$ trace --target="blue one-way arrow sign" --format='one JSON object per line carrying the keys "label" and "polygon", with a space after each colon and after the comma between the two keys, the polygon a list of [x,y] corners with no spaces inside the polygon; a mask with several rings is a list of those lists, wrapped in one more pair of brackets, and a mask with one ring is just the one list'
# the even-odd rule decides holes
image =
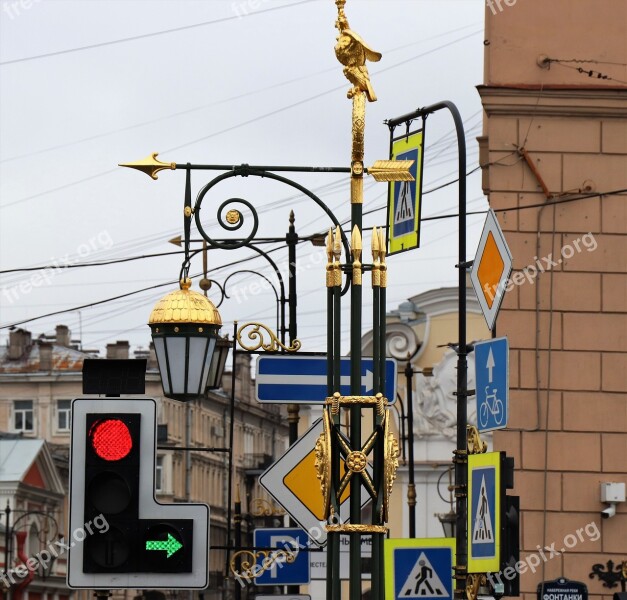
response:
{"label": "blue one-way arrow sign", "polygon": [[[325,356],[282,356],[260,356],[257,361],[256,372],[256,399],[262,403],[307,403],[322,404],[327,396],[327,360]],[[385,395],[390,403],[395,402],[397,372],[396,361],[387,358],[385,376]],[[373,359],[363,358],[361,365],[361,395],[373,395]],[[342,357],[340,364],[340,394],[350,396],[350,357]]]}
{"label": "blue one-way arrow sign", "polygon": [[507,337],[503,337],[476,343],[474,348],[475,356],[475,374],[477,410],[477,426],[480,432],[506,428],[508,417],[508,394],[509,390],[508,381],[508,358],[509,350]]}

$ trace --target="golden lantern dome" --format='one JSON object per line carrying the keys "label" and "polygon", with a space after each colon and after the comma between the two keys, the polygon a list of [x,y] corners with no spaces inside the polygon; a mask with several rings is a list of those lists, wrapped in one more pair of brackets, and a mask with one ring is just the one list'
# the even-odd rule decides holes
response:
{"label": "golden lantern dome", "polygon": [[170,293],[159,300],[150,314],[149,321],[164,392],[167,397],[185,401],[201,396],[208,387],[214,387],[212,382],[220,366],[224,366],[226,355],[215,351],[222,321],[219,312],[213,303],[201,293],[190,290],[191,281],[188,277],[180,281],[180,289]]}
{"label": "golden lantern dome", "polygon": [[221,317],[215,305],[203,294],[190,290],[191,280],[187,278],[180,282],[180,289],[169,293],[158,301],[151,312],[148,324],[151,325],[171,323],[195,323],[222,326]]}

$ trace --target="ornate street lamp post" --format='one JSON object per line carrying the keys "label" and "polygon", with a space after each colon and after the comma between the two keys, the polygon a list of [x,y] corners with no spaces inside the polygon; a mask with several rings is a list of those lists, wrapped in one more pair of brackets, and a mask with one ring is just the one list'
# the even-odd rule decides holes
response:
{"label": "ornate street lamp post", "polygon": [[[361,600],[361,540],[363,535],[372,536],[372,597],[377,600],[383,599],[383,539],[387,531],[389,499],[398,464],[398,444],[390,429],[388,401],[385,397],[385,328],[387,279],[386,248],[383,232],[375,228],[372,235],[372,264],[362,264],[363,175],[370,174],[378,181],[406,181],[414,179],[409,171],[412,161],[378,161],[367,170],[364,165],[365,102],[377,100],[365,66],[366,60],[377,61],[382,56],[368,47],[358,34],[350,29],[344,10],[345,0],[335,0],[338,10],[336,25],[339,32],[335,53],[351,86],[347,95],[353,101],[351,167],[315,167],[204,165],[165,163],[158,160],[156,152],[139,162],[122,165],[143,171],[156,180],[158,171],[183,169],[187,172],[184,210],[185,260],[180,278],[184,287],[189,269],[190,228],[192,216],[203,239],[213,248],[232,249],[250,247],[263,254],[251,245],[258,228],[258,216],[253,204],[241,198],[229,198],[218,207],[217,221],[224,229],[235,231],[244,225],[244,215],[233,205],[243,205],[252,215],[251,232],[241,239],[213,240],[201,221],[203,200],[216,185],[233,177],[260,177],[289,185],[314,201],[330,218],[335,228],[327,237],[327,330],[328,392],[324,412],[324,432],[316,446],[316,459],[326,515],[332,523],[328,527],[328,556],[327,599],[340,599],[339,547],[341,535],[349,535],[350,561],[350,600]],[[220,322],[218,314],[198,320],[180,314],[179,319],[165,314],[173,300],[184,294],[187,307],[192,298],[188,288],[164,297],[165,316],[151,315],[151,326],[156,343],[163,336],[160,352],[164,363],[173,369],[170,349],[177,354],[175,371],[178,380],[167,374],[171,392],[184,399],[190,391],[200,389]],[[301,172],[350,173],[351,191],[351,247],[334,214],[314,193],[277,172]],[[372,273],[374,387],[373,396],[361,396],[362,274],[367,271]],[[290,346],[265,326],[257,323],[242,325],[234,332],[234,357],[237,342],[249,351],[298,351],[300,343],[295,337],[295,305],[290,307]],[[340,394],[341,298],[349,288],[351,301],[350,370],[350,396]],[[191,170],[218,170],[224,172],[201,188],[193,208],[191,198]],[[339,523],[339,499],[350,483],[350,523]],[[361,523],[362,490],[372,499],[372,523]],[[368,434],[362,430],[362,407],[372,414],[372,431]],[[339,429],[342,410],[350,416],[348,436]],[[205,359],[189,359],[193,343]],[[243,334],[250,325],[247,338],[255,342],[251,347],[243,344]],[[294,234],[285,238],[289,248],[295,244]],[[191,365],[200,385],[192,388],[196,381],[189,372]],[[343,460],[346,473],[340,477],[340,464]],[[290,297],[294,291],[294,282],[290,281]],[[210,313],[209,304],[201,310]],[[342,249],[346,260],[341,263]],[[228,525],[230,533],[230,500]],[[373,468],[368,468],[370,455]]]}

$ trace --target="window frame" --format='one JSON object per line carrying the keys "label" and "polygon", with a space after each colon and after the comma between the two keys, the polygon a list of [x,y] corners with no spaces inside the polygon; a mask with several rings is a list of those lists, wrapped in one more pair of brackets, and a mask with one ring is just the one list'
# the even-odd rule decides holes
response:
{"label": "window frame", "polygon": [[[36,430],[35,423],[35,404],[33,399],[14,399],[12,403],[12,407],[11,424],[13,432],[20,432],[26,434],[35,434]],[[30,403],[30,408],[18,408],[18,403]],[[24,426],[28,421],[27,413],[30,413],[31,428],[29,429]],[[22,427],[18,427],[17,423],[18,415],[20,415],[22,422]]]}
{"label": "window frame", "polygon": [[[58,433],[70,433],[71,429],[71,400],[66,398],[60,398],[55,401],[54,417],[55,431]],[[61,428],[59,420],[62,413],[65,413],[67,421],[67,427]],[[60,408],[60,402],[67,402],[68,404],[67,408]]]}

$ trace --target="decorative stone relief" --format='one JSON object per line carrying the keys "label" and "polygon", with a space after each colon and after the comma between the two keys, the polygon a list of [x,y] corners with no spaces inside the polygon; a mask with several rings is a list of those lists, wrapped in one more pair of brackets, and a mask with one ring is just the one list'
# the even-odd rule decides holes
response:
{"label": "decorative stone relief", "polygon": [[[418,436],[433,436],[455,441],[456,437],[457,409],[457,399],[454,393],[457,388],[457,356],[454,351],[448,350],[440,362],[433,366],[433,377],[426,377],[419,373],[414,377],[415,395],[414,418],[414,433]],[[475,371],[474,354],[467,355],[468,369],[467,389],[475,389]],[[476,424],[476,409],[474,396],[468,399],[468,424]]]}

